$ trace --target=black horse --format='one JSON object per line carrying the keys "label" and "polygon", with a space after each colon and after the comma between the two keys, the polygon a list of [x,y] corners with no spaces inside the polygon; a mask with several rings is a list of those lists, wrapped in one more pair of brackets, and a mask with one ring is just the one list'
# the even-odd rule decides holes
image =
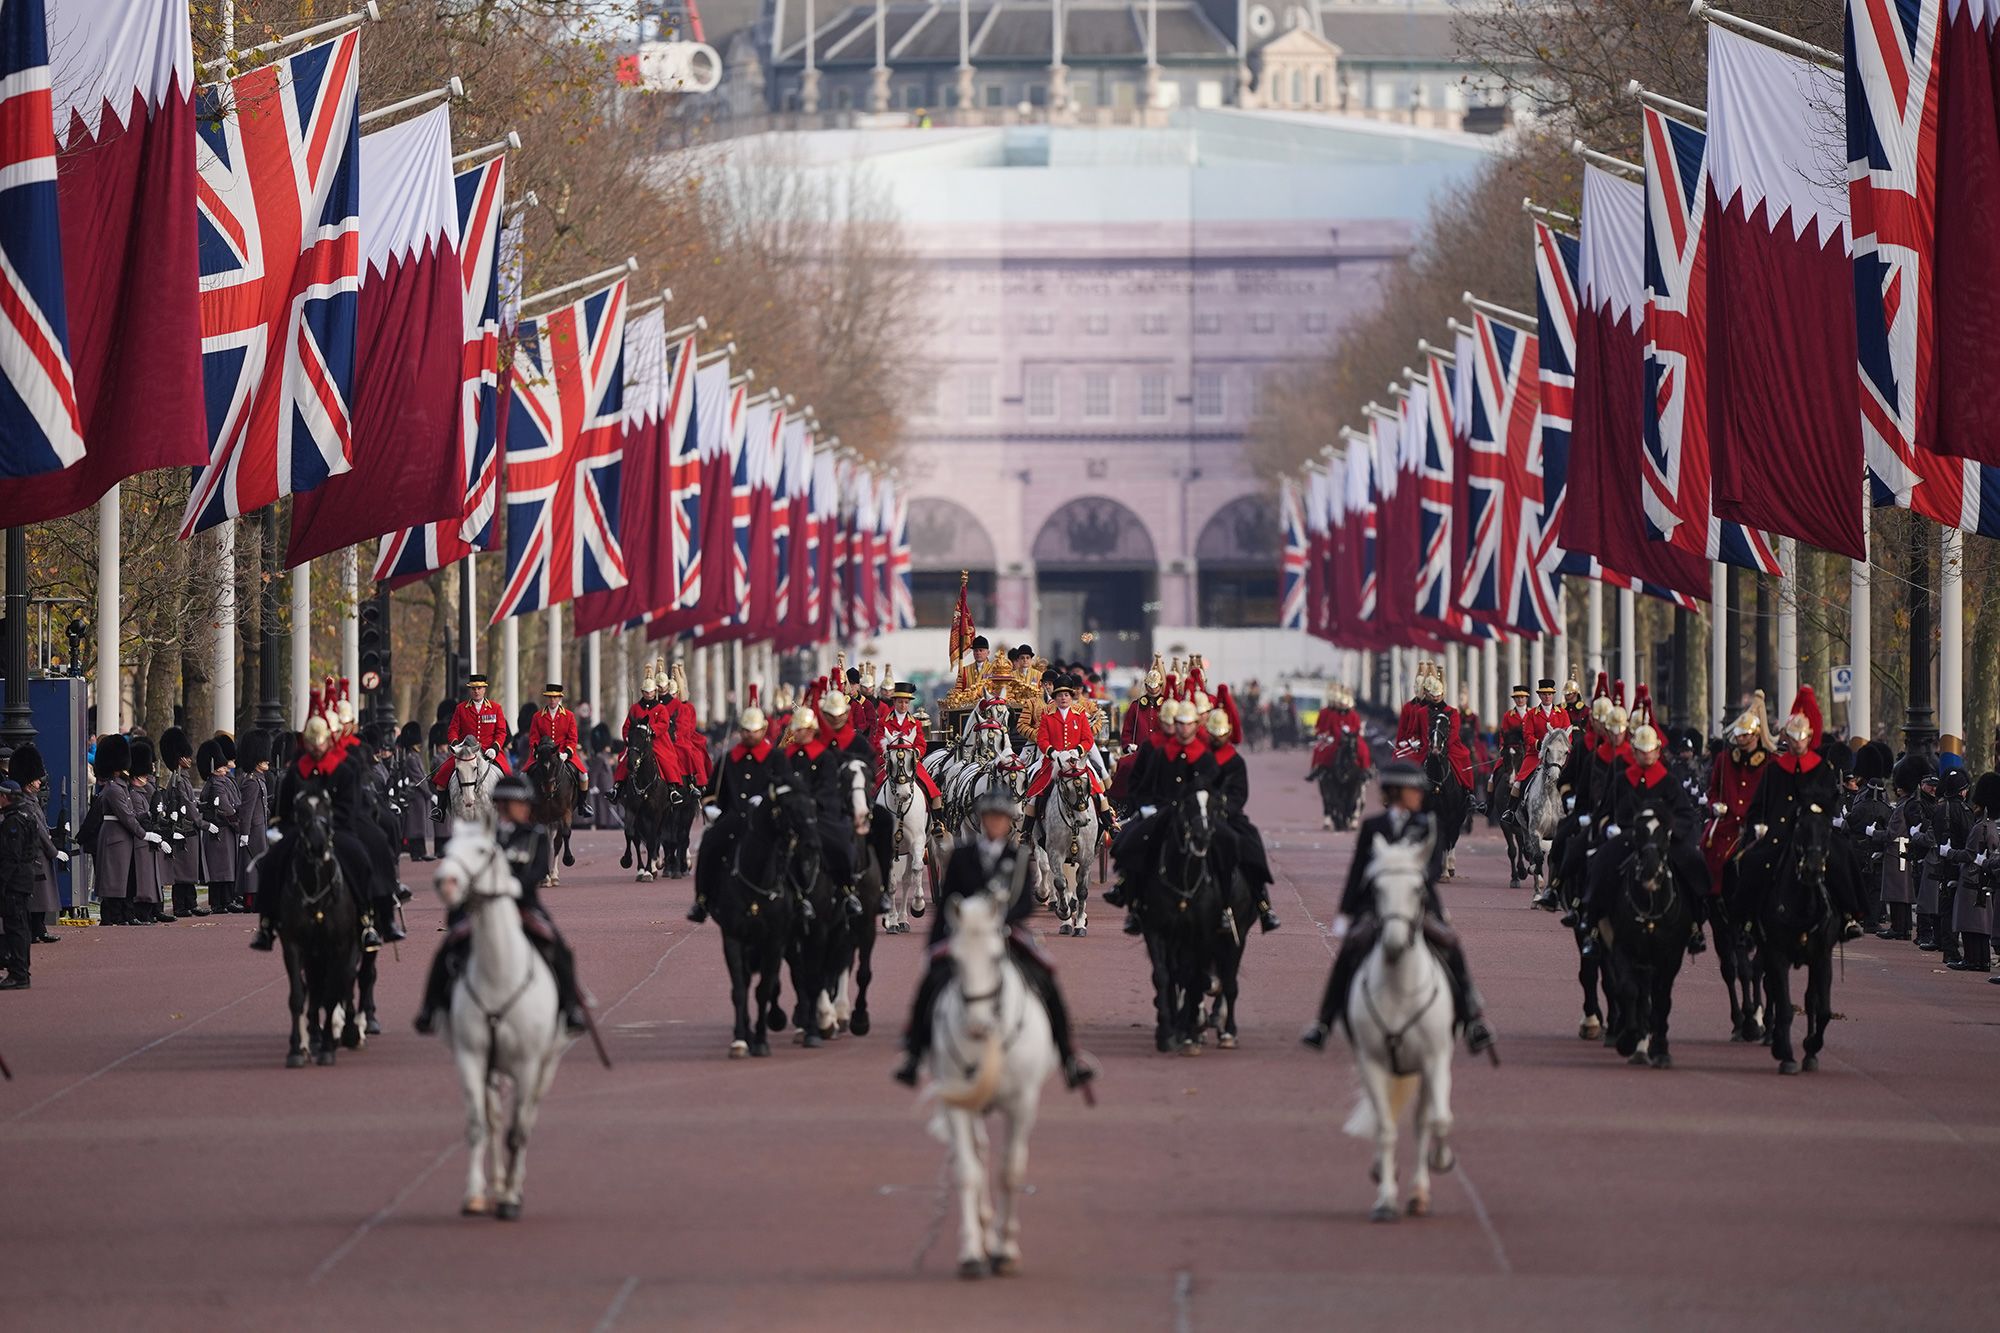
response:
{"label": "black horse", "polygon": [[690,779],[669,786],[668,807],[664,822],[666,873],[669,878],[685,877],[690,871],[689,851],[694,820],[701,801],[701,787]]}
{"label": "black horse", "polygon": [[[1631,832],[1631,849],[1626,863],[1614,870],[1621,883],[1606,918],[1613,929],[1610,981],[1617,994],[1618,1032],[1616,1049],[1634,1062],[1665,1069],[1671,1066],[1667,1032],[1673,989],[1695,923],[1686,888],[1676,882],[1669,856],[1671,825],[1660,813],[1649,807],[1642,809]],[[1647,1041],[1646,1054],[1637,1054],[1642,1037]]]}
{"label": "black horse", "polygon": [[[1774,860],[1775,872],[1759,885],[1752,919],[1759,941],[1772,1050],[1782,1075],[1815,1070],[1831,1016],[1832,956],[1843,925],[1829,892],[1830,877],[1848,869],[1841,861],[1848,849],[1834,843],[1830,813],[1814,802],[1794,822],[1791,835]],[[1803,1063],[1794,1057],[1791,1029],[1794,1007],[1790,991],[1790,970],[1804,965],[1808,973],[1803,1000],[1806,1018]]]}
{"label": "black horse", "polygon": [[1494,821],[1502,830],[1507,849],[1510,869],[1510,889],[1518,889],[1523,879],[1531,879],[1540,873],[1539,840],[1531,838],[1521,824],[1525,789],[1519,797],[1513,793],[1513,781],[1525,759],[1525,738],[1520,731],[1506,731],[1495,768],[1491,778],[1489,809]]}
{"label": "black horse", "polygon": [[1456,876],[1452,855],[1470,812],[1471,794],[1462,783],[1450,759],[1450,715],[1445,709],[1432,709],[1427,740],[1425,770],[1430,786],[1430,808],[1437,831],[1438,843],[1436,855],[1440,858],[1447,878]]}
{"label": "black horse", "polygon": [[[789,866],[806,838],[813,815],[810,798],[782,785],[771,799],[746,807],[740,821],[733,817],[717,824],[700,845],[696,868],[697,890],[721,933],[736,1017],[730,1058],[769,1056],[768,1031],[783,1031],[787,1021],[779,1000],[782,972],[793,928],[794,900],[787,878]],[[748,1000],[754,974],[757,1016],[753,1025]]]}
{"label": "black horse", "polygon": [[570,845],[574,811],[581,789],[575,769],[552,741],[543,741],[538,746],[526,774],[535,790],[534,816],[537,822],[545,826],[554,852],[559,852],[562,866],[569,867],[575,864]]}
{"label": "black horse", "polygon": [[1336,831],[1348,831],[1353,827],[1360,790],[1366,779],[1366,773],[1360,761],[1358,737],[1354,732],[1343,732],[1336,744],[1330,762],[1319,767],[1315,774],[1322,803],[1323,817]]}
{"label": "black horse", "polygon": [[1142,889],[1140,917],[1151,962],[1156,1002],[1156,1049],[1163,1053],[1176,1050],[1193,1055],[1200,1047],[1200,1005],[1215,971],[1217,934],[1223,918],[1223,900],[1212,853],[1222,818],[1209,793],[1196,790],[1183,796],[1167,813],[1149,876]]}
{"label": "black horse", "polygon": [[320,1065],[335,1064],[334,1010],[344,1008],[344,1028],[338,1041],[352,1049],[360,1045],[364,1025],[356,1002],[357,978],[362,960],[360,906],[352,885],[366,882],[366,865],[343,865],[334,845],[330,798],[322,789],[304,791],[291,806],[297,843],[288,860],[289,882],[271,887],[280,894],[279,933],[289,985],[290,1040],[286,1061],[287,1068],[303,1067],[309,1054]]}
{"label": "black horse", "polygon": [[669,813],[676,799],[678,785],[667,780],[659,765],[653,747],[650,727],[638,722],[632,728],[628,744],[628,777],[619,797],[624,817],[625,847],[620,859],[621,868],[632,868],[636,856],[638,866],[637,881],[649,882],[665,867]]}

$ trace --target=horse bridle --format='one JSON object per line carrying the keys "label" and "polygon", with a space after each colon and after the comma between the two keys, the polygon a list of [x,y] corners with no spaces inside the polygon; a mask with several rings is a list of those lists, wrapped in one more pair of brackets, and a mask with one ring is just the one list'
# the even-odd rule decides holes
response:
{"label": "horse bridle", "polygon": [[[1404,1039],[1436,1001],[1442,988],[1442,981],[1434,977],[1430,993],[1401,1026],[1392,1030],[1381,1015],[1364,977],[1361,989],[1365,1008],[1376,1025],[1382,1032],[1392,1074],[1399,1076],[1417,1071],[1403,1071],[1400,1062],[1400,1050]],[[1421,924],[1425,913],[1421,907],[1417,912],[1377,914],[1377,920],[1381,927],[1396,921],[1408,924],[1412,934],[1410,949],[1426,947]]]}
{"label": "horse bridle", "polygon": [[[458,980],[485,1022],[489,1034],[485,1063],[485,1081],[490,1083],[493,1076],[499,1026],[535,980],[535,971],[531,962],[521,982],[498,1007],[489,1007],[477,992],[469,971],[461,972]],[[499,900],[519,897],[504,891],[482,891],[474,887],[479,879],[487,875],[501,855],[500,843],[490,840],[484,858],[475,869],[468,867],[464,908],[468,916]],[[556,1021],[560,1025],[561,1017],[559,1009]]]}
{"label": "horse bridle", "polygon": [[[1678,900],[1678,889],[1668,856],[1663,848],[1658,866],[1652,875],[1643,878],[1636,876],[1626,877],[1625,894],[1636,920],[1651,934],[1673,909]],[[1666,896],[1656,911],[1648,911],[1646,907],[1658,898],[1661,880],[1665,882]],[[1641,816],[1653,822],[1656,830],[1663,826],[1649,807]],[[1645,903],[1641,903],[1637,895],[1643,886]]]}

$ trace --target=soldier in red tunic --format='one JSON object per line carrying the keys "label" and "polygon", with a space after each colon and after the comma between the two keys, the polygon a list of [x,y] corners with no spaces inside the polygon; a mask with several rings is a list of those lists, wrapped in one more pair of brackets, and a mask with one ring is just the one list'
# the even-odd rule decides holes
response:
{"label": "soldier in red tunic", "polygon": [[1704,854],[1709,874],[1709,895],[1721,893],[1724,869],[1740,839],[1743,820],[1751,804],[1775,746],[1766,715],[1764,694],[1757,690],[1748,708],[1733,722],[1729,730],[1730,748],[1714,759],[1707,794],[1710,821],[1703,841]]}
{"label": "soldier in red tunic", "polygon": [[1471,757],[1461,733],[1459,711],[1443,700],[1444,681],[1439,673],[1420,676],[1420,697],[1405,709],[1397,740],[1397,751],[1400,756],[1421,765],[1430,758],[1430,740],[1433,716],[1441,711],[1446,717],[1446,757],[1468,795],[1475,795]]}
{"label": "soldier in red tunic", "polygon": [[710,755],[693,706],[689,700],[684,667],[678,660],[668,671],[662,658],[657,680],[662,697],[658,707],[659,714],[664,720],[663,729],[681,753],[683,769],[688,779],[705,788],[710,778]]}
{"label": "soldier in red tunic", "polygon": [[[630,744],[634,727],[642,725],[647,728],[658,774],[671,784],[685,781],[688,776],[685,755],[670,734],[671,715],[660,693],[658,676],[649,674],[642,678],[640,698],[632,704],[622,724],[621,736]],[[631,753],[629,747],[620,758],[614,772],[614,779],[621,790],[630,773]]]}
{"label": "soldier in red tunic", "polygon": [[1314,772],[1332,764],[1342,738],[1351,734],[1356,738],[1356,752],[1359,765],[1364,772],[1372,769],[1372,757],[1361,718],[1356,708],[1353,694],[1346,686],[1336,684],[1329,688],[1326,703],[1319,711],[1315,723],[1314,731],[1319,740],[1313,752],[1311,767]]}
{"label": "soldier in red tunic", "polygon": [[552,743],[561,757],[571,763],[581,780],[587,780],[587,772],[578,736],[576,717],[563,703],[564,693],[561,684],[552,682],[545,686],[543,693],[545,707],[535,715],[528,734],[528,753],[532,757],[543,743]]}
{"label": "soldier in red tunic", "polygon": [[923,723],[911,712],[916,696],[914,686],[907,682],[897,682],[891,692],[891,711],[879,717],[873,741],[877,753],[876,780],[878,786],[887,779],[887,761],[891,752],[909,752],[911,757],[913,778],[923,789],[933,808],[941,798],[941,793],[932,776],[921,762],[928,745]]}
{"label": "soldier in red tunic", "polygon": [[1160,707],[1165,700],[1162,693],[1165,679],[1157,657],[1146,675],[1143,690],[1132,698],[1127,707],[1121,726],[1120,738],[1123,748],[1129,752],[1158,742],[1160,735]]}
{"label": "soldier in red tunic", "polygon": [[[454,746],[465,737],[476,737],[488,760],[497,764],[503,774],[511,771],[506,756],[506,747],[510,735],[504,711],[497,703],[488,698],[488,681],[486,675],[474,673],[467,678],[467,697],[458,704],[448,725],[446,736],[447,746]],[[443,794],[455,769],[456,757],[448,753],[433,776],[433,821],[443,823]]]}
{"label": "soldier in red tunic", "polygon": [[1052,707],[1042,713],[1037,724],[1035,742],[1042,761],[1023,798],[1031,804],[1022,829],[1022,843],[1030,844],[1045,807],[1047,794],[1062,763],[1073,758],[1084,766],[1097,807],[1100,833],[1108,842],[1114,822],[1099,776],[1085,758],[1096,742],[1088,716],[1073,705],[1081,684],[1075,676],[1063,676],[1053,684]]}

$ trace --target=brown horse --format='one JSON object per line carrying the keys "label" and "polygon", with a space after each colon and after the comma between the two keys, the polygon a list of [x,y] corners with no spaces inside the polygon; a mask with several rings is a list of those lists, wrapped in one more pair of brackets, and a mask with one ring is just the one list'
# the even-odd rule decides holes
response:
{"label": "brown horse", "polygon": [[[559,853],[561,866],[569,867],[575,864],[571,846],[572,822],[580,786],[575,770],[553,742],[545,741],[539,744],[526,773],[536,793],[534,818],[546,828],[552,852]],[[549,879],[551,886],[558,882],[557,871],[552,866]]]}

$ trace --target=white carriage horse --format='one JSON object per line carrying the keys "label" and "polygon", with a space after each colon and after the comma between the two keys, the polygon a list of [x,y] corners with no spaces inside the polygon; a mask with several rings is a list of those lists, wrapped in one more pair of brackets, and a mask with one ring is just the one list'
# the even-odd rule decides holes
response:
{"label": "white carriage horse", "polygon": [[1040,868],[1048,872],[1044,881],[1053,893],[1060,935],[1086,936],[1089,916],[1084,906],[1090,868],[1098,853],[1099,831],[1097,808],[1092,787],[1092,770],[1087,760],[1075,750],[1052,753],[1047,757],[1054,766],[1050,791],[1046,792],[1045,817],[1040,827]]}
{"label": "white carriage horse", "polygon": [[1418,1146],[1409,1214],[1422,1217],[1430,1212],[1430,1173],[1450,1171],[1456,1162],[1448,1140],[1453,1125],[1450,1104],[1454,1009],[1449,979],[1423,938],[1424,886],[1431,846],[1376,842],[1370,872],[1380,934],[1350,987],[1344,1025],[1356,1058],[1363,1091],[1344,1129],[1348,1134],[1376,1140],[1372,1176],[1378,1186],[1371,1219],[1391,1222],[1398,1216],[1395,1150],[1398,1119],[1415,1093]]}
{"label": "white carriage horse", "polygon": [[884,780],[876,795],[876,803],[890,812],[894,819],[894,863],[885,869],[888,907],[883,927],[886,933],[907,933],[910,919],[925,914],[925,880],[931,830],[929,797],[914,775],[919,761],[915,750],[908,747],[890,747],[884,751]]}
{"label": "white carriage horse", "polygon": [[1572,742],[1572,731],[1567,726],[1552,728],[1543,738],[1538,749],[1537,767],[1525,788],[1513,816],[1528,844],[1538,894],[1547,881],[1546,864],[1548,848],[1565,813],[1565,803],[1560,787],[1560,776],[1569,759]]}
{"label": "white carriage horse", "polygon": [[446,846],[435,874],[435,886],[448,911],[463,906],[472,935],[469,962],[454,986],[446,1037],[457,1065],[466,1108],[470,1164],[461,1214],[513,1220],[521,1213],[526,1144],[564,1048],[565,1037],[555,978],[523,930],[519,886],[486,822],[460,822]]}
{"label": "white carriage horse", "polygon": [[493,817],[493,794],[500,777],[499,765],[487,759],[477,737],[468,734],[453,745],[454,769],[447,785],[445,806],[448,816],[457,823],[490,823]]}
{"label": "white carriage horse", "polygon": [[[948,1144],[960,1212],[959,1276],[967,1278],[1016,1272],[1020,1261],[1018,1196],[1025,1180],[1029,1138],[1037,1117],[1042,1087],[1059,1063],[1046,1011],[1006,952],[1005,906],[996,895],[984,893],[949,901],[944,909],[951,926],[949,946],[956,973],[936,1002],[929,1067],[938,1104],[930,1124],[931,1132]],[[997,1213],[990,1186],[985,1116],[998,1112],[1005,1121]]]}

